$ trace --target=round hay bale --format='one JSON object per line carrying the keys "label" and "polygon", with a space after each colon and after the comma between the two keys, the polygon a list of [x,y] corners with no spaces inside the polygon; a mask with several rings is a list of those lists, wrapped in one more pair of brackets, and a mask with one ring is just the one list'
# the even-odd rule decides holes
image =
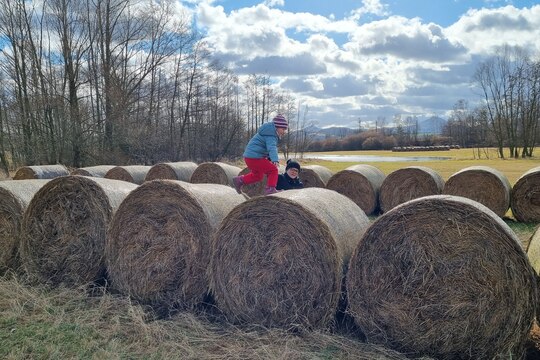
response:
{"label": "round hay bale", "polygon": [[71,171],[71,175],[76,175],[94,177],[98,177],[102,178],[105,177],[106,173],[110,170],[116,167],[115,165],[99,165],[97,166],[93,166],[74,169],[75,170]]}
{"label": "round hay bale", "polygon": [[104,274],[104,250],[107,230],[112,216],[122,201],[137,185],[115,180],[80,176],[65,176],[50,181],[41,188],[32,199],[23,217],[21,245],[20,251],[22,264],[31,278],[37,281],[54,285],[62,283],[69,286],[85,284],[100,279]]}
{"label": "round hay bale", "polygon": [[304,188],[315,187],[325,188],[329,180],[333,174],[329,169],[323,166],[317,165],[308,165],[306,166],[302,166],[300,174],[300,178],[304,185]]}
{"label": "round hay bale", "polygon": [[352,200],[368,215],[375,214],[378,210],[378,205],[379,190],[385,177],[384,173],[377,168],[370,165],[360,164],[351,166],[333,175],[329,180],[327,184],[327,188],[338,192],[346,196]]}
{"label": "round hay bale", "polygon": [[540,166],[531,169],[521,176],[514,185],[511,194],[511,207],[514,217],[520,222],[540,222]]}
{"label": "round hay bale", "polygon": [[510,205],[510,196],[511,186],[506,176],[497,170],[486,166],[472,166],[463,169],[453,174],[446,182],[443,189],[443,194],[461,196],[478,202],[484,205],[501,217],[505,215]]}
{"label": "round hay bale", "polygon": [[13,177],[13,180],[32,179],[52,179],[57,177],[69,175],[68,169],[63,165],[56,164],[58,165],[51,165],[29,166],[25,166],[18,169]]}
{"label": "round hay bale", "polygon": [[362,210],[347,198],[335,192],[317,188],[286,191],[270,196],[252,198],[233,209],[222,222],[215,237],[210,268],[211,286],[217,305],[232,322],[258,324],[269,327],[300,328],[326,327],[335,315],[341,294],[342,279],[351,253],[357,242],[369,224],[369,220]]}
{"label": "round hay bale", "polygon": [[[242,186],[242,192],[250,197],[260,196],[264,194],[264,190],[267,184],[267,177],[265,174],[262,181]],[[249,173],[251,169],[247,168],[242,169],[238,175],[245,175]],[[279,173],[285,172],[285,166],[279,164]]]}
{"label": "round hay bale", "polygon": [[238,167],[224,163],[218,162],[206,162],[201,164],[196,168],[191,177],[190,182],[193,183],[211,183],[216,184],[227,185],[233,187],[232,178],[236,176],[243,170]]}
{"label": "round hay bale", "polygon": [[127,294],[140,301],[161,308],[183,307],[188,308],[201,302],[208,290],[207,270],[210,257],[212,236],[222,219],[236,206],[246,199],[228,186],[212,184],[192,184],[171,180],[155,180],[143,184],[126,198],[113,218],[106,248],[106,258],[108,273],[112,286],[120,292]]}
{"label": "round hay bale", "polygon": [[381,212],[386,212],[398,205],[411,200],[425,196],[441,194],[444,187],[444,181],[440,174],[429,168],[421,166],[411,166],[405,168],[399,169],[389,174],[384,180],[380,188],[379,197]]}
{"label": "round hay bale", "polygon": [[21,225],[23,214],[35,193],[45,184],[50,180],[47,179],[28,179],[30,180],[4,181],[0,181],[0,275],[9,269],[18,270],[20,263],[18,252],[21,230]]}
{"label": "round hay bale", "polygon": [[168,163],[163,163],[157,164],[151,167],[146,176],[146,181],[160,179],[181,180],[179,181],[189,182],[193,173],[198,165],[193,162],[170,162]]}
{"label": "round hay bale", "polygon": [[472,359],[521,358],[523,347],[534,319],[537,297],[535,274],[514,233],[497,215],[483,205],[465,198],[446,195],[434,195],[410,201],[400,205],[379,217],[367,230],[351,258],[346,285],[350,312],[369,342],[382,343],[396,350],[413,355],[428,355],[438,359]]}
{"label": "round hay bale", "polygon": [[[530,262],[533,268],[537,274],[540,274],[540,228],[537,228],[534,233],[531,237],[526,250],[527,255]],[[540,305],[538,309],[540,311]]]}
{"label": "round hay bale", "polygon": [[150,166],[136,165],[132,165],[128,166],[116,166],[107,172],[104,177],[110,179],[120,180],[122,181],[129,182],[140,185],[144,182],[147,175],[151,167]]}

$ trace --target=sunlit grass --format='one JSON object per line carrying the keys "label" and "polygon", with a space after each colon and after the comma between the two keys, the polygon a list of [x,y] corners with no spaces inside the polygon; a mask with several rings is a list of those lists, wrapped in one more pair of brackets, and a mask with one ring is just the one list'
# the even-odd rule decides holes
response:
{"label": "sunlit grass", "polygon": [[527,159],[501,159],[497,157],[496,149],[453,149],[445,151],[392,152],[383,150],[379,151],[346,151],[334,152],[306,153],[301,161],[302,164],[316,164],[324,166],[328,168],[334,173],[360,162],[337,162],[314,159],[308,159],[309,155],[364,155],[392,157],[448,157],[451,159],[445,160],[421,161],[407,161],[385,162],[381,161],[369,162],[364,162],[364,164],[369,164],[378,168],[387,175],[398,169],[410,166],[423,166],[428,167],[436,171],[446,180],[454,173],[467,167],[474,166],[488,166],[498,170],[504,174],[513,185],[521,175],[532,168],[540,165],[540,157],[535,157]]}

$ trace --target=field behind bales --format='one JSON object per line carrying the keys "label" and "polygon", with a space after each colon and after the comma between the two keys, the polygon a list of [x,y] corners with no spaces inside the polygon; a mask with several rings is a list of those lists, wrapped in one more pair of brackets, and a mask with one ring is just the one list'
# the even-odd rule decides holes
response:
{"label": "field behind bales", "polygon": [[[352,325],[326,331],[302,332],[291,332],[253,327],[240,327],[227,324],[212,306],[199,308],[191,312],[178,312],[166,317],[159,317],[149,309],[137,304],[126,297],[110,293],[100,288],[82,287],[78,289],[51,289],[44,286],[28,286],[24,277],[9,273],[0,278],[0,359],[44,359],[59,358],[96,359],[328,359],[406,359],[405,355],[382,347],[362,342]],[[457,171],[470,166],[480,165],[492,167],[503,173],[513,185],[522,174],[532,168],[540,165],[540,158],[499,160],[494,150],[481,151],[479,160],[478,152],[470,149],[458,149],[447,151],[413,152],[367,151],[331,153],[342,155],[362,155],[412,157],[418,156],[449,157],[452,159],[420,162],[369,162],[387,175],[398,169],[409,166],[426,166],[438,172],[446,180]],[[518,236],[524,248],[536,228],[536,224],[523,224],[511,220],[511,212],[505,220]],[[334,173],[356,163],[301,159],[302,164],[317,164],[327,167]]]}
{"label": "field behind bales", "polygon": [[[444,151],[428,151],[406,152],[378,151],[353,151],[312,153],[306,154],[306,158],[312,155],[364,155],[394,157],[449,157],[449,160],[417,161],[365,162],[378,168],[386,175],[398,169],[410,166],[423,166],[428,167],[436,171],[446,180],[453,174],[458,171],[467,167],[474,166],[488,166],[498,170],[504,174],[513,185],[522,174],[533,167],[540,166],[540,157],[538,156],[528,159],[501,159],[497,157],[496,149],[490,148],[488,149],[455,149]],[[314,159],[307,159],[302,163],[323,165],[335,173],[357,163],[358,162],[337,162]]]}

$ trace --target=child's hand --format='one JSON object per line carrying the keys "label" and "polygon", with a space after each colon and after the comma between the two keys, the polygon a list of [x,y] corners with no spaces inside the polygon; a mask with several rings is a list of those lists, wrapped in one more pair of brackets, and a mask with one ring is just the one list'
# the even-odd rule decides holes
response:
{"label": "child's hand", "polygon": [[278,169],[279,167],[279,161],[275,161],[273,162],[272,162]]}

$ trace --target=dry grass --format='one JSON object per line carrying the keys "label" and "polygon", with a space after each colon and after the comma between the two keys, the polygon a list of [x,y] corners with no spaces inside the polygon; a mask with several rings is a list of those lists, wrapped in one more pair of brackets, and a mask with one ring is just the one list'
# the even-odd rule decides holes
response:
{"label": "dry grass", "polygon": [[89,295],[88,288],[69,289],[61,288],[52,290],[45,287],[30,287],[18,279],[7,276],[0,279],[0,358],[9,359],[90,358],[97,359],[194,359],[222,360],[235,359],[370,359],[392,360],[407,359],[404,355],[382,347],[361,342],[344,335],[321,332],[297,333],[259,328],[242,328],[231,325],[211,316],[209,312],[201,310],[198,314],[180,312],[167,319],[156,319],[141,306],[133,303],[127,298],[99,292]]}

